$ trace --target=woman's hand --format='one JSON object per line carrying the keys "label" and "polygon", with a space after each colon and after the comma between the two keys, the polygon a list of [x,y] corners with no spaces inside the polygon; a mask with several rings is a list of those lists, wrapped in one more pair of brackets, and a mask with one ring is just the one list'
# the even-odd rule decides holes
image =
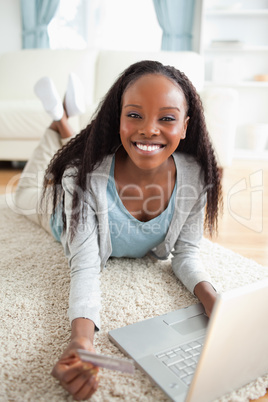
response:
{"label": "woman's hand", "polygon": [[214,304],[216,300],[216,296],[217,294],[215,290],[212,285],[208,282],[202,281],[204,282],[200,282],[195,286],[194,293],[203,305],[206,313],[208,317],[210,317],[213,309]]}
{"label": "woman's hand", "polygon": [[63,388],[67,390],[71,394],[76,401],[84,400],[90,398],[97,389],[99,382],[98,374],[99,368],[89,363],[85,363],[81,361],[76,351],[78,348],[87,350],[91,352],[95,352],[91,341],[85,337],[78,337],[72,339],[70,343],[52,370],[52,375],[57,379],[58,379]]}

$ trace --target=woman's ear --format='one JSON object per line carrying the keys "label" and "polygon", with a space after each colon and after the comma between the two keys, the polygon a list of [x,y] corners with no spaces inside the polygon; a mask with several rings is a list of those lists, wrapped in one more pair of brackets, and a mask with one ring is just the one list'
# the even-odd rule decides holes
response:
{"label": "woman's ear", "polygon": [[186,133],[190,117],[188,116],[187,116],[184,122],[184,130],[181,138],[184,139],[186,138]]}

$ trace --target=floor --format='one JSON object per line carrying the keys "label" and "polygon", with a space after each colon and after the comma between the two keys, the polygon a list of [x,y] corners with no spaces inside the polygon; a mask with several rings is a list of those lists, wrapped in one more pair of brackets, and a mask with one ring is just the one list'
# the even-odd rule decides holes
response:
{"label": "floor", "polygon": [[[223,181],[224,210],[219,222],[218,236],[211,240],[246,257],[254,260],[268,269],[268,161],[235,160],[232,166],[224,170]],[[0,194],[4,194],[15,190],[21,171],[11,166],[10,162],[0,162]],[[258,402],[268,402],[268,391],[265,396],[258,399]]]}

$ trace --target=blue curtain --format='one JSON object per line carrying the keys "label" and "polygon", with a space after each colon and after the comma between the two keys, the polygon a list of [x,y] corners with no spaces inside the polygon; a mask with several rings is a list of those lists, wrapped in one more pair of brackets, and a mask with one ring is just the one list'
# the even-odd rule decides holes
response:
{"label": "blue curtain", "polygon": [[54,16],[60,2],[60,0],[20,0],[21,7],[22,25],[23,32],[22,33],[22,48],[49,48],[49,39],[47,29],[49,23]]}
{"label": "blue curtain", "polygon": [[154,5],[158,21],[163,31],[161,50],[183,51],[192,50],[192,35],[194,15],[195,0],[154,0]]}

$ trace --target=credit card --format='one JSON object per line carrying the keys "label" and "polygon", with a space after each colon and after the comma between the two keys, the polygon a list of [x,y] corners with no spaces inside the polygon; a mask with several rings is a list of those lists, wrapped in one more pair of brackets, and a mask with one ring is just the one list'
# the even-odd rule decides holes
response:
{"label": "credit card", "polygon": [[134,362],[133,360],[129,360],[117,358],[105,355],[95,354],[97,353],[92,353],[86,350],[81,349],[77,349],[77,352],[80,358],[83,362],[88,362],[100,367],[106,368],[123,372],[125,373],[134,374],[134,368],[135,370]]}

